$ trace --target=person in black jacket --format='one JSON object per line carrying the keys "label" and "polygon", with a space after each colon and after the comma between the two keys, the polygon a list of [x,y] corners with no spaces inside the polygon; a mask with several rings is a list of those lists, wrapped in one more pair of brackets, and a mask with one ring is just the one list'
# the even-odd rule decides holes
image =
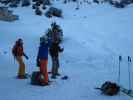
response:
{"label": "person in black jacket", "polygon": [[58,71],[59,67],[59,52],[63,52],[63,50],[65,49],[60,47],[58,42],[53,42],[51,46],[50,47],[49,52],[52,59],[52,74],[51,78],[54,78],[55,80],[56,76],[59,76],[60,75]]}

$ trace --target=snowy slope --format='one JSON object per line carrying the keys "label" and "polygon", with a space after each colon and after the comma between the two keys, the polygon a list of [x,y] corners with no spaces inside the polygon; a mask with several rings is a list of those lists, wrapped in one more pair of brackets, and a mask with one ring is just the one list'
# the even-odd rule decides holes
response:
{"label": "snowy slope", "polygon": [[[93,88],[99,86],[106,80],[111,80],[117,83],[118,75],[118,56],[121,55],[124,57],[124,61],[122,63],[122,74],[121,84],[128,88],[128,84],[127,61],[127,56],[129,55],[133,58],[133,47],[132,32],[133,34],[132,26],[133,20],[132,22],[133,13],[132,15],[133,5],[131,5],[124,9],[117,9],[110,6],[106,4],[104,5],[98,5],[94,4],[90,5],[81,5],[79,10],[75,10],[77,4],[71,3],[66,5],[55,2],[54,6],[62,9],[64,13],[64,18],[61,19],[57,18],[48,19],[45,17],[35,16],[33,11],[29,8],[20,8],[14,9],[16,14],[20,15],[20,20],[12,23],[9,23],[0,21],[0,58],[1,69],[0,72],[0,78],[1,82],[0,89],[0,100],[44,100],[75,100],[73,99],[80,100],[129,100],[133,99],[121,93],[119,95],[110,97],[99,94],[101,93]],[[63,29],[64,35],[64,41],[62,45],[64,46],[65,50],[60,56],[61,64],[60,71],[62,75],[68,75],[69,77],[68,81],[63,81],[59,78],[54,81],[49,87],[38,87],[30,85],[30,79],[24,80],[16,80],[15,76],[17,72],[18,65],[17,64],[12,56],[11,51],[12,46],[18,37],[22,37],[24,40],[24,44],[25,50],[27,54],[30,58],[29,61],[25,60],[27,72],[31,74],[34,71],[39,69],[36,66],[36,56],[39,44],[39,38],[45,31],[50,25],[52,21],[57,21],[58,25],[59,23]],[[49,71],[51,68],[51,60],[49,57]]]}

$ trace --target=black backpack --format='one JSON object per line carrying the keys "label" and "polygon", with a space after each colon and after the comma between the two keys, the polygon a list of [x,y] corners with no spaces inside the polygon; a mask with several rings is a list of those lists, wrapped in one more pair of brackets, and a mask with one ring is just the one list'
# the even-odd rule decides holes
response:
{"label": "black backpack", "polygon": [[17,56],[17,46],[15,44],[12,49],[12,52],[13,56]]}
{"label": "black backpack", "polygon": [[106,82],[102,84],[101,88],[97,88],[95,89],[100,89],[101,90],[103,94],[110,96],[112,96],[118,94],[119,90],[120,92],[120,87],[115,83],[108,81],[106,81]]}
{"label": "black backpack", "polygon": [[42,85],[41,82],[41,76],[42,74],[38,71],[36,71],[32,73],[31,80],[31,84],[34,85]]}

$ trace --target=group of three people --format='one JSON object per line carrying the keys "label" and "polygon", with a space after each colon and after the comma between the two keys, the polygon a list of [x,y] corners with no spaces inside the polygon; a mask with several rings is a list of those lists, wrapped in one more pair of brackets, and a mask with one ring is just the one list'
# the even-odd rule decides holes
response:
{"label": "group of three people", "polygon": [[[52,41],[51,39],[47,39],[46,41],[45,37],[41,37],[40,40],[40,44],[38,52],[36,62],[37,60],[37,66],[39,66],[40,72],[42,74],[43,78],[41,81],[43,84],[47,85],[49,84],[49,80],[47,67],[48,63],[48,55],[49,53],[52,59],[52,68],[51,72],[52,74],[51,78],[54,78],[55,80],[56,76],[60,75],[58,71],[59,67],[59,52],[63,52],[64,48],[62,48],[59,46],[59,42],[57,41]],[[20,39],[18,39],[13,47],[12,52],[15,58],[19,64],[18,76],[16,76],[20,79],[22,79],[26,78],[25,67],[24,61],[23,60],[23,56],[25,56],[28,60],[28,58],[24,52],[23,45],[23,41],[20,37]]]}

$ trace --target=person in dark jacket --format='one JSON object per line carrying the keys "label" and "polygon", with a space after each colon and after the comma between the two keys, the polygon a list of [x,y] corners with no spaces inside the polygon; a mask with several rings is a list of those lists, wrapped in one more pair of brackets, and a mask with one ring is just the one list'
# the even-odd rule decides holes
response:
{"label": "person in dark jacket", "polygon": [[51,43],[50,44],[50,40],[46,41],[47,40],[43,37],[41,38],[40,39],[40,45],[37,57],[37,63],[39,63],[39,65],[40,71],[43,77],[43,79],[41,81],[42,84],[47,85],[48,85],[49,80],[48,75],[47,67],[48,61],[48,49]]}
{"label": "person in dark jacket", "polygon": [[59,42],[53,42],[51,45],[49,50],[51,58],[52,58],[52,72],[51,70],[52,74],[51,78],[54,78],[55,80],[56,76],[60,75],[58,71],[59,67],[59,52],[63,52],[64,48],[62,48],[59,46]]}

